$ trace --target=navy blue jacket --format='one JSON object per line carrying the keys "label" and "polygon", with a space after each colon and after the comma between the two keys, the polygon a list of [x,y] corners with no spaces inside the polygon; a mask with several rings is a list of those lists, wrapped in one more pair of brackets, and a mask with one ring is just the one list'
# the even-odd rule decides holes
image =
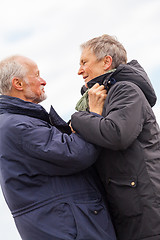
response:
{"label": "navy blue jacket", "polygon": [[99,151],[93,145],[86,142],[79,136],[75,134],[69,135],[63,132],[69,132],[69,128],[56,113],[52,107],[50,115],[40,105],[29,102],[26,102],[20,99],[7,96],[0,96],[0,182],[4,196],[13,216],[20,235],[23,240],[70,240],[74,239],[85,240],[116,240],[115,235],[109,215],[100,188],[101,185],[93,167],[89,167],[95,162]]}

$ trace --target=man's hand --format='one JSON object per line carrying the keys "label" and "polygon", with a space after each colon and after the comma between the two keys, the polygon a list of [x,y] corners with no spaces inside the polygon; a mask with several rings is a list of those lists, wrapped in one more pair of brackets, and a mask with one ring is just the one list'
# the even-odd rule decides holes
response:
{"label": "man's hand", "polygon": [[71,123],[70,121],[69,126],[71,129],[72,133],[76,133],[75,132],[72,127]]}
{"label": "man's hand", "polygon": [[104,86],[105,85],[100,85],[97,83],[89,90],[88,94],[89,102],[89,108],[90,112],[94,112],[100,115],[102,115],[103,108],[105,99],[106,99],[107,94],[105,89]]}

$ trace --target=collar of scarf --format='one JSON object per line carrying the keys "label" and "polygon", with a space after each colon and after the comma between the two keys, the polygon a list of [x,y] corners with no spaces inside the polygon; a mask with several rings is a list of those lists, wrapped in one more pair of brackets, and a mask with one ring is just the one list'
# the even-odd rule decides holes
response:
{"label": "collar of scarf", "polygon": [[110,87],[116,83],[115,79],[111,77],[112,75],[116,70],[117,69],[112,69],[106,73],[93,79],[87,83],[88,87],[88,90],[84,85],[81,89],[81,91],[82,97],[80,99],[77,103],[75,109],[78,111],[89,111],[88,93],[89,90],[94,84],[99,83],[101,85],[103,84],[108,94]]}

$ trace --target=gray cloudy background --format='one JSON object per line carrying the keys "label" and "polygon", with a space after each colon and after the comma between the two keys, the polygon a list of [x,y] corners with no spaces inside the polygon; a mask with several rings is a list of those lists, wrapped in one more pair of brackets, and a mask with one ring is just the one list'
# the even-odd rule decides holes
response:
{"label": "gray cloudy background", "polygon": [[[0,10],[0,60],[8,56],[15,54],[24,55],[34,60],[38,64],[42,77],[48,82],[45,88],[48,98],[42,104],[48,112],[51,104],[62,117],[67,121],[70,119],[70,115],[75,111],[74,107],[80,96],[80,89],[83,83],[82,78],[76,74],[78,73],[80,52],[79,45],[87,40],[106,33],[107,34],[116,36],[120,42],[124,45],[128,53],[128,60],[137,59],[147,72],[155,89],[158,98],[156,106],[153,109],[156,115],[158,121],[160,124],[160,21],[160,0],[111,0],[100,0],[96,1],[90,0],[27,0],[7,0],[1,1]],[[0,238],[4,240],[19,240],[20,238],[14,225],[14,222],[0,190]]]}

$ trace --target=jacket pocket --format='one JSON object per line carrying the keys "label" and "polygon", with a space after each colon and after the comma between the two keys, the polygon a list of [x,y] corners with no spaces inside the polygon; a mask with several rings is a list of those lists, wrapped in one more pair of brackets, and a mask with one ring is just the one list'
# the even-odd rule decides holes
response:
{"label": "jacket pocket", "polygon": [[141,204],[140,197],[138,194],[137,188],[138,182],[136,177],[123,177],[118,178],[110,178],[107,182],[107,197],[109,204],[110,209],[112,216],[116,218],[123,217],[123,216],[128,217],[137,216],[142,214],[142,208]]}
{"label": "jacket pocket", "polygon": [[89,239],[95,240],[110,239],[114,240],[116,239],[108,211],[105,206],[103,201],[98,201],[94,200],[96,201],[91,201],[87,203],[78,203],[72,204],[72,209],[76,224],[77,228],[77,235],[76,240],[91,240]]}
{"label": "jacket pocket", "polygon": [[57,203],[52,202],[34,210],[22,215],[15,218],[15,222],[16,224],[22,239],[25,240],[31,240],[35,239],[40,240],[64,240],[69,239],[71,240],[76,239],[77,234],[77,230],[75,220],[73,216],[72,211],[69,204],[64,202],[58,202],[57,200]]}

